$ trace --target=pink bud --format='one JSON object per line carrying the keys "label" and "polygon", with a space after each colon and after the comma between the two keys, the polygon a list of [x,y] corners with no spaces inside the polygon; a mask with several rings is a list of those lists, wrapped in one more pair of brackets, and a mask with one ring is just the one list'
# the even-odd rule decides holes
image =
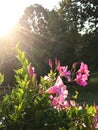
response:
{"label": "pink bud", "polygon": [[28,73],[30,78],[35,77],[36,77],[34,66],[33,68],[30,63],[28,66]]}
{"label": "pink bud", "polygon": [[53,64],[51,59],[49,59],[49,65],[51,69],[53,65]]}
{"label": "pink bud", "polygon": [[72,68],[75,69],[76,69],[76,67],[78,63],[79,62],[75,62],[74,64],[73,62]]}
{"label": "pink bud", "polygon": [[56,57],[55,59],[55,63],[58,68],[60,66],[60,62]]}

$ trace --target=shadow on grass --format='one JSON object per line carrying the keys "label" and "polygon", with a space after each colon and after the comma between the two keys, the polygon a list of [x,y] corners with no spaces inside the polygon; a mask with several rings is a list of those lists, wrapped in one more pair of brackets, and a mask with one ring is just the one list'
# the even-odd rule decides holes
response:
{"label": "shadow on grass", "polygon": [[91,105],[95,104],[93,103],[95,102],[98,106],[98,73],[92,73],[90,76],[88,83],[89,84],[85,87],[79,87],[78,91],[79,89],[79,93],[78,102],[81,103],[86,102]]}

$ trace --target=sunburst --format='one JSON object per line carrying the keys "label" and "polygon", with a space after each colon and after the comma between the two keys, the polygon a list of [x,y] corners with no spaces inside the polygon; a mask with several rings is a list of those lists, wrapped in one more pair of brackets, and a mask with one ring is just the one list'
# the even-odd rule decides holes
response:
{"label": "sunburst", "polygon": [[18,21],[19,17],[21,14],[21,9],[19,4],[18,4],[17,0],[0,0],[0,37],[3,36],[7,35],[15,25]]}

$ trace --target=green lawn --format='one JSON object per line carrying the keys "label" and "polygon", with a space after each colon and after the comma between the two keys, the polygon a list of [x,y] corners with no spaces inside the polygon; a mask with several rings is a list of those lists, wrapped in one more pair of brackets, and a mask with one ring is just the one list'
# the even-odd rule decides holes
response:
{"label": "green lawn", "polygon": [[92,105],[95,101],[98,106],[98,73],[92,73],[90,76],[88,83],[89,84],[85,87],[80,87],[79,90],[79,95],[78,102],[80,103],[87,102],[87,103]]}

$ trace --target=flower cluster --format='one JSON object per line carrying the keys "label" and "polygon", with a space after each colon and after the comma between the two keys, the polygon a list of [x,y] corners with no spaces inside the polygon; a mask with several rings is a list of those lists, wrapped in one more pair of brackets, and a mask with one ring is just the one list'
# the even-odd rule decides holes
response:
{"label": "flower cluster", "polygon": [[[58,71],[59,75],[58,74],[57,79],[54,85],[47,89],[45,93],[50,94],[51,105],[52,106],[55,108],[60,110],[61,109],[66,109],[64,108],[71,106],[69,105],[74,106],[76,105],[76,103],[74,101],[69,99],[70,100],[67,100],[68,96],[68,92],[67,87],[64,83],[62,79],[62,77],[66,79],[68,83],[69,82],[75,82],[79,85],[81,86],[85,86],[87,85],[88,75],[89,77],[89,72],[87,64],[86,64],[83,62],[80,63],[80,68],[76,71],[74,71],[75,78],[73,80],[72,77],[72,73],[74,73],[70,70],[68,70],[68,66],[62,66],[61,67],[60,62],[56,62],[60,64],[55,64],[57,65],[56,67],[56,71]],[[49,60],[49,66],[52,68],[53,63],[51,62],[53,61]],[[74,66],[74,70],[75,68],[77,64],[75,64]],[[73,104],[72,102],[74,102],[74,105]]]}
{"label": "flower cluster", "polygon": [[[68,83],[73,82],[74,82],[81,86],[85,86],[87,85],[88,75],[89,77],[89,72],[87,64],[86,64],[83,62],[80,63],[80,67],[77,71],[76,68],[76,67],[78,63],[74,63],[71,70],[68,70],[68,66],[61,66],[60,60],[59,62],[57,59],[55,61],[56,67],[55,71],[56,70],[58,75],[56,75],[57,78],[55,83],[54,85],[49,87],[45,92],[46,94],[50,94],[49,98],[51,101],[51,106],[59,110],[65,109],[66,108],[70,106],[75,107],[76,105],[75,101],[71,99],[67,96],[69,96],[68,94],[67,85],[65,85],[62,78],[65,78],[65,81],[70,82]],[[28,73],[30,78],[36,77],[35,69],[30,64],[28,67]],[[50,76],[49,75],[47,76],[48,75],[44,76],[44,80],[46,80],[50,82],[52,81]],[[52,71],[53,67],[53,64],[51,59],[49,59],[49,65]],[[74,78],[72,77],[73,73],[74,71]]]}
{"label": "flower cluster", "polygon": [[89,72],[87,64],[86,64],[82,62],[81,61],[81,65],[80,68],[77,73],[76,76],[76,80],[75,78],[76,83],[82,86],[86,86],[87,85],[88,75],[89,77]]}

